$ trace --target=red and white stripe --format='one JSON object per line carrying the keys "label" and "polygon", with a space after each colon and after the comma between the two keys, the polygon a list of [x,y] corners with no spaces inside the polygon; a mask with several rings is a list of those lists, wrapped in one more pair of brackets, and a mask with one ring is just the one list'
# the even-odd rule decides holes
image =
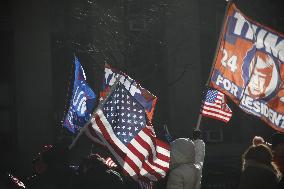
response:
{"label": "red and white stripe", "polygon": [[113,168],[117,167],[117,164],[109,157],[105,159],[104,162],[109,168]]}
{"label": "red and white stripe", "polygon": [[201,108],[201,113],[206,116],[209,117],[213,118],[226,122],[228,122],[232,116],[232,112],[228,106],[225,101],[225,97],[223,93],[219,92],[218,93],[215,102],[216,103],[212,103],[205,101]]}
{"label": "red and white stripe", "polygon": [[142,177],[147,178],[152,181],[156,181],[161,178],[165,177],[166,174],[169,169],[170,154],[169,145],[157,139],[156,137],[152,136],[152,133],[150,129],[146,127],[141,130],[132,140],[127,146],[122,143],[116,136],[113,132],[112,128],[101,110],[98,110],[94,116],[91,121],[92,125],[89,125],[88,129],[94,131],[99,138],[108,148],[114,156],[119,164],[121,165],[125,172],[136,180]]}

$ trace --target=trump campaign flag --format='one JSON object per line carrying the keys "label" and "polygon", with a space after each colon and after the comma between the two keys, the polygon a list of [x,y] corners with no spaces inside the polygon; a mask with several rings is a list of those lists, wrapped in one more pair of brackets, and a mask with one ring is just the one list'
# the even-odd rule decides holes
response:
{"label": "trump campaign flag", "polygon": [[75,68],[74,81],[72,95],[68,112],[64,121],[63,126],[67,128],[70,132],[75,133],[82,127],[87,123],[91,116],[95,101],[96,97],[95,93],[92,90],[88,85],[86,81],[86,77],[85,76],[84,71],[77,57],[75,57],[74,60]]}
{"label": "trump campaign flag", "polygon": [[203,103],[201,107],[201,111],[202,115],[222,121],[227,123],[230,119],[232,116],[232,112],[229,107],[226,103],[225,96],[224,94],[214,89],[207,89],[203,99]]}
{"label": "trump campaign flag", "polygon": [[242,12],[238,10],[234,4],[230,4],[227,11],[227,15],[225,16],[223,29],[220,38],[219,48],[217,50],[216,57],[210,80],[210,86],[230,97],[240,108],[246,112],[258,117],[266,122],[273,128],[284,133],[284,87],[283,83],[284,71],[284,35],[279,33],[252,20],[245,16]]}
{"label": "trump campaign flag", "polygon": [[155,102],[157,98],[148,91],[140,86],[138,83],[122,72],[117,72],[106,66],[105,71],[105,87],[101,97],[105,98],[106,91],[110,91],[110,86],[112,86],[117,79],[118,83],[107,98],[102,107],[98,109],[92,119],[88,128],[93,138],[98,137],[100,141],[103,141],[105,145],[113,155],[118,163],[123,169],[125,173],[137,181],[143,181],[148,182],[157,180],[164,177],[169,169],[170,153],[169,145],[156,137],[153,127],[151,124],[152,117],[155,106]]}

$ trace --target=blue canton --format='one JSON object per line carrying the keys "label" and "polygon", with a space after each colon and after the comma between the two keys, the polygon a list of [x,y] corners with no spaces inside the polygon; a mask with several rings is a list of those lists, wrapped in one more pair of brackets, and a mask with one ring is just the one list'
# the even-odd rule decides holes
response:
{"label": "blue canton", "polygon": [[214,103],[217,97],[218,91],[214,90],[208,90],[206,94],[205,101],[210,103]]}
{"label": "blue canton", "polygon": [[145,111],[142,105],[136,101],[136,99],[127,91],[123,85],[119,85],[116,89],[112,94],[104,106],[103,110],[104,114],[111,126],[116,136],[120,141],[126,145],[146,126]]}

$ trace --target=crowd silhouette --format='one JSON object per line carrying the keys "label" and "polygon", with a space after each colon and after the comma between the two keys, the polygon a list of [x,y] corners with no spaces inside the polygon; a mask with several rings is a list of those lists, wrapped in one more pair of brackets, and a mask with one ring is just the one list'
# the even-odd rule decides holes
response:
{"label": "crowd silhouette", "polygon": [[[122,169],[118,166],[110,167],[105,164],[104,159],[99,154],[94,153],[82,158],[78,165],[70,165],[69,160],[69,155],[70,151],[68,148],[70,141],[62,139],[53,145],[45,145],[32,162],[32,166],[33,174],[25,178],[19,178],[12,173],[8,172],[1,172],[0,176],[1,180],[0,184],[0,188],[7,189],[29,188],[30,189],[60,189],[64,188],[75,189],[87,189],[95,187],[96,189],[105,188],[128,189],[138,189],[142,187],[130,177],[124,175]],[[242,158],[241,174],[238,189],[250,189],[254,188],[261,189],[284,189],[284,183],[283,177],[284,169],[284,135],[280,133],[276,133],[271,138],[271,143],[267,142],[263,137],[259,136],[254,137],[251,144],[240,157]],[[153,184],[151,188],[182,189],[198,189],[202,188],[202,172],[205,154],[205,144],[202,138],[201,131],[195,129],[192,139],[188,138],[178,138],[170,142],[171,152],[170,170],[165,178]]]}

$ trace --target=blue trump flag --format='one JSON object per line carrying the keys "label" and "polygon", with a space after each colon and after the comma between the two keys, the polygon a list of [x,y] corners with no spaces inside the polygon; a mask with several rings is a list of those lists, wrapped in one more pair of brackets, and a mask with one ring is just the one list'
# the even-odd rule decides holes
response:
{"label": "blue trump flag", "polygon": [[70,102],[70,106],[68,112],[64,121],[63,126],[65,127],[71,132],[75,134],[82,127],[87,123],[91,116],[95,101],[96,97],[95,93],[92,90],[88,85],[86,81],[86,77],[85,76],[84,71],[77,57],[76,56],[74,61],[75,65],[75,71],[74,82],[71,101]]}

